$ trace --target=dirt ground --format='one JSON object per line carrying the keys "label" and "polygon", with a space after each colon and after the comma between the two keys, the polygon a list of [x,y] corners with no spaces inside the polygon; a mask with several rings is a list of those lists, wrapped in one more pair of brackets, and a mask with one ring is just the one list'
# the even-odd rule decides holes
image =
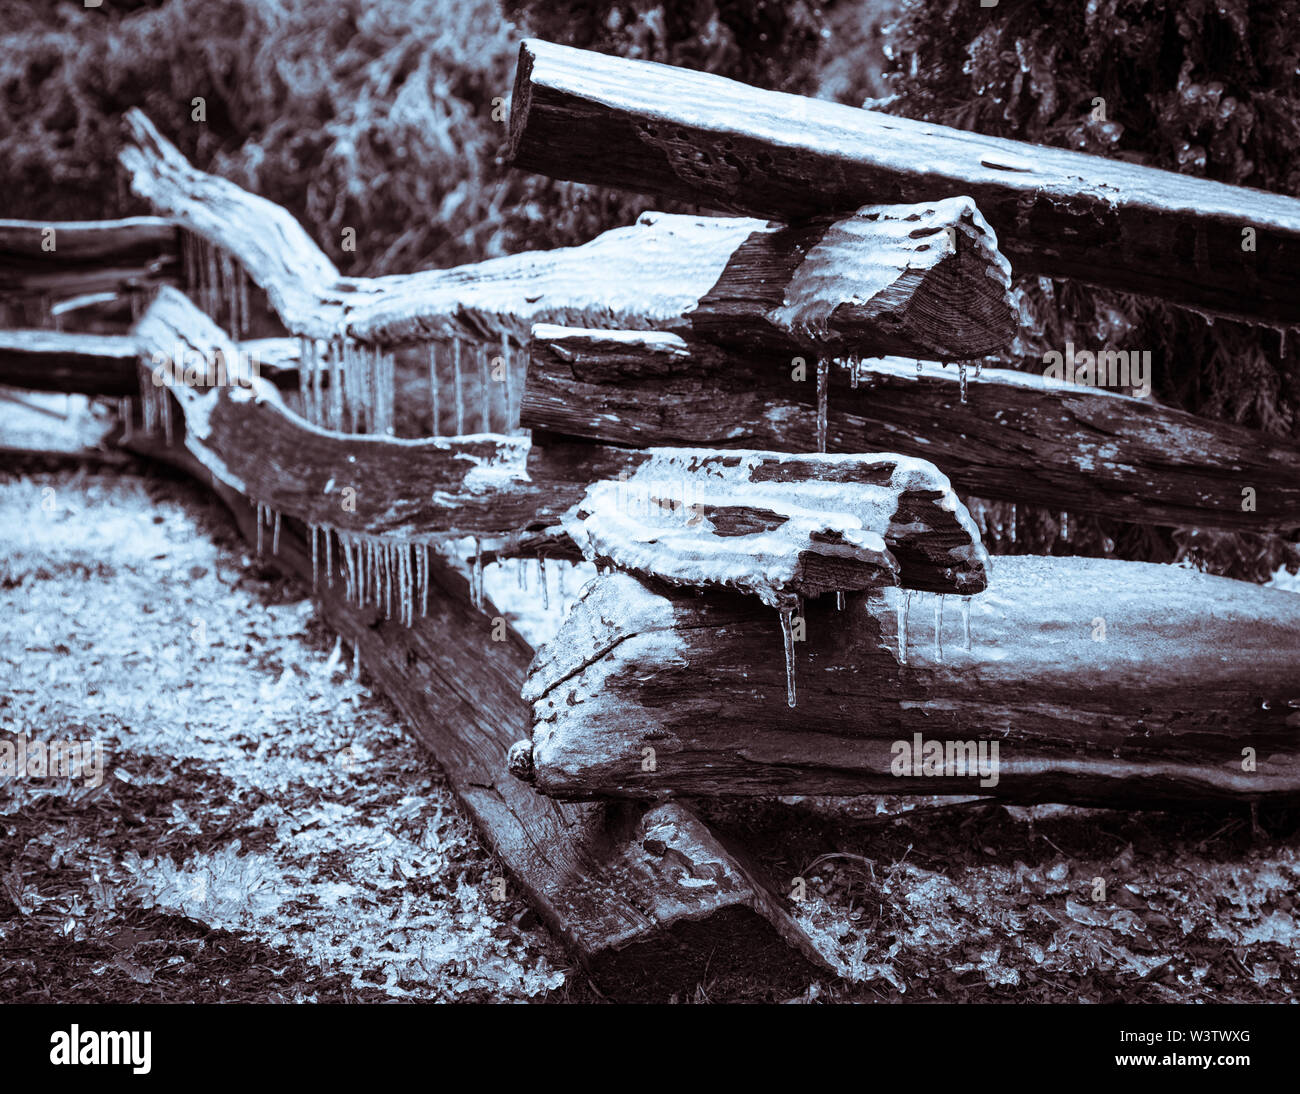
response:
{"label": "dirt ground", "polygon": [[[247,551],[221,508],[193,485],[153,473],[84,469],[0,473],[0,724],[10,735],[103,743],[103,780],[0,778],[0,1001],[586,1000],[597,998],[521,902],[492,900],[493,859],[483,851],[433,763],[315,618],[302,589],[280,580]],[[703,806],[719,826],[739,832],[778,882],[804,898],[790,905],[845,975],[812,982],[798,1000],[1072,1001],[1293,1000],[1300,980],[1296,900],[1300,814],[1263,809],[1256,831],[1246,807],[1167,813],[1130,813],[1049,806],[1018,808],[980,801],[865,799]],[[750,998],[766,998],[758,968]],[[692,998],[716,999],[706,980]]]}

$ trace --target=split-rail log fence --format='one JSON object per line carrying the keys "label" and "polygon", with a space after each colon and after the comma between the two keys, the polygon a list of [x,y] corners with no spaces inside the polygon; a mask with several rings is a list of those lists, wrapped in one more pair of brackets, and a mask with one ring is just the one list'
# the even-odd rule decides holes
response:
{"label": "split-rail log fence", "polygon": [[[409,275],[345,278],[286,211],[190,166],[140,112],[130,112],[122,160],[134,189],[167,218],[66,226],[0,221],[0,281],[55,325],[95,329],[7,331],[0,340],[0,382],[25,389],[85,392],[118,411],[118,445],[187,468],[225,499],[247,537],[299,578],[440,761],[467,811],[544,920],[605,989],[622,996],[687,991],[699,978],[768,967],[777,983],[817,974],[826,965],[780,891],[687,808],[691,796],[950,792],[1122,805],[1300,798],[1300,603],[1290,594],[1161,566],[1093,559],[990,558],[955,491],[1164,523],[1294,535],[1300,525],[1294,445],[1140,400],[978,366],[1015,335],[1009,267],[1096,282],[1271,323],[1293,322],[1299,202],[748,89],[709,77],[527,42],[522,53],[509,139],[516,164],[776,220],[651,214],[582,246]],[[483,566],[507,558],[585,558],[601,567],[549,642],[534,650],[516,631],[488,640],[500,620],[484,592]],[[1208,261],[1247,218],[1262,237],[1250,270]],[[1259,492],[1258,511],[1240,506],[1242,485]]]}

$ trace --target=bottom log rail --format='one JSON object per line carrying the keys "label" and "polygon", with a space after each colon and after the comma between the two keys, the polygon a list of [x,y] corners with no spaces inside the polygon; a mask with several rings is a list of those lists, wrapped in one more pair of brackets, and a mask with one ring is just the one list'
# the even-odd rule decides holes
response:
{"label": "bottom log rail", "polygon": [[563,798],[761,795],[984,794],[1019,800],[1137,807],[1225,800],[1300,800],[1300,596],[1167,565],[1098,559],[1015,556],[994,559],[988,592],[964,599],[891,588],[848,596],[841,612],[830,596],[806,604],[802,642],[792,642],[799,705],[787,707],[778,615],[732,593],[693,595],[617,573],[593,582],[534,664],[524,694],[535,703],[532,738],[511,753],[512,771],[546,793]]}
{"label": "bottom log rail", "polygon": [[[723,995],[731,982],[753,986],[756,979],[774,993],[801,991],[811,979],[828,976],[831,969],[777,895],[693,814],[678,803],[564,804],[541,795],[508,774],[506,756],[509,745],[527,730],[530,714],[521,692],[533,649],[487,605],[485,612],[473,608],[468,580],[446,564],[433,566],[426,614],[410,626],[384,619],[376,607],[359,607],[345,597],[342,564],[336,559],[332,574],[319,568],[313,598],[324,621],[350,644],[366,670],[439,763],[472,822],[543,921],[605,996],[638,1001],[688,995],[706,978]],[[136,432],[128,448],[181,468],[215,491],[230,510],[249,545],[257,543],[257,512],[247,499],[218,480],[177,440],[167,446],[160,438]],[[304,526],[286,518],[281,527],[277,552],[266,559],[309,586],[314,569]]]}

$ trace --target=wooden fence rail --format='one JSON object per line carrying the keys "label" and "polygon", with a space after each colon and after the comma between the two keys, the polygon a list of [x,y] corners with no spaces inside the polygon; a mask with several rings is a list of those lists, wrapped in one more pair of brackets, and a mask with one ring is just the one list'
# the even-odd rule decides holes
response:
{"label": "wooden fence rail", "polygon": [[1281,325],[1300,325],[1300,200],[1070,151],[1006,140],[808,98],[753,88],[719,76],[527,39],[521,48],[510,118],[510,154],[516,166],[560,178],[623,188],[730,212],[788,220],[841,213],[875,202],[918,203],[961,194],[974,198],[1018,272],[1068,278],[1168,300],[1176,305]]}

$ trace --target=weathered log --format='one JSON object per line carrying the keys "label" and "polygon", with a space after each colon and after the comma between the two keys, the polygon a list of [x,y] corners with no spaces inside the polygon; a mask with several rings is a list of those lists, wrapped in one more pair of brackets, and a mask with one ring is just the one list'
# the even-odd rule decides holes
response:
{"label": "weathered log", "polygon": [[[1175,567],[1111,560],[1017,556],[996,558],[987,592],[964,603],[893,589],[849,596],[842,612],[826,597],[806,607],[806,642],[795,642],[799,706],[787,708],[777,614],[735,594],[685,595],[620,574],[594,581],[532,667],[525,694],[535,705],[531,749],[514,756],[514,770],[530,770],[537,789],[560,797],[908,793],[986,793],[1019,800],[1135,805],[1234,799],[1300,799],[1300,596]],[[924,743],[974,742],[990,765],[983,775],[905,774],[900,761],[913,756],[918,735]]]}
{"label": "weathered log", "polygon": [[208,241],[236,257],[293,334],[385,345],[464,338],[496,344],[504,338],[524,345],[532,323],[544,322],[695,331],[714,340],[763,345],[789,354],[827,352],[918,353],[974,358],[1006,345],[1014,333],[1008,266],[973,203],[959,198],[909,207],[880,206],[788,227],[752,220],[647,214],[633,227],[614,230],[581,247],[520,254],[446,270],[371,279],[344,278],[286,211],[219,178],[194,170],[138,110],[126,116],[132,142],[120,155],[136,191]]}
{"label": "weathered log", "polygon": [[135,339],[128,336],[75,334],[41,329],[0,332],[0,383],[31,390],[111,396],[129,396],[138,392],[139,349]]}
{"label": "weathered log", "polygon": [[[707,976],[725,994],[732,979],[752,983],[756,968],[773,991],[797,990],[828,969],[825,960],[772,891],[692,814],[674,802],[654,807],[564,805],[538,795],[506,774],[506,749],[528,728],[529,710],[520,693],[533,650],[488,607],[486,614],[470,607],[466,579],[436,560],[430,566],[425,612],[409,627],[384,619],[376,607],[359,607],[347,598],[341,559],[322,567],[299,523],[285,519],[279,529],[273,562],[313,588],[314,598],[326,622],[351,644],[357,657],[437,759],[470,819],[543,920],[606,994],[621,999],[663,998],[692,991]],[[132,450],[175,463],[211,486],[231,510],[248,542],[261,544],[260,515],[242,495],[211,474],[194,454],[204,446],[173,444],[137,431],[127,444]],[[202,327],[190,327],[188,338],[200,346],[210,333]]]}
{"label": "weathered log", "polygon": [[[652,449],[632,473],[590,485],[563,525],[588,559],[680,585],[732,588],[755,595],[765,604],[793,612],[800,599],[832,591],[857,591],[916,579],[914,564],[907,575],[886,539],[910,559],[921,541],[933,542],[945,525],[954,543],[946,555],[928,552],[927,588],[936,576],[947,591],[973,593],[985,588],[987,559],[974,524],[941,475],[928,462],[895,456],[801,455],[785,457],[742,451],[727,455],[700,449]],[[906,498],[926,499],[914,513]]]}
{"label": "weathered log", "polygon": [[[855,387],[848,368],[832,368],[827,399],[827,449],[835,452],[891,451],[932,460],[961,491],[985,497],[1128,520],[1295,536],[1300,528],[1300,447],[1265,434],[1086,385],[1063,384],[1024,372],[998,369],[967,370],[892,358],[861,363]],[[623,446],[679,445],[793,450],[807,448],[817,429],[816,383],[794,379],[788,361],[724,349],[664,332],[619,332],[539,326],[533,330],[528,377],[521,406],[521,425]]]}
{"label": "weathered log", "polygon": [[[688,503],[743,463],[751,482],[800,484],[810,499],[827,489],[834,496],[853,483],[880,513],[871,518],[901,582],[916,588],[970,593],[984,587],[985,555],[975,526],[942,475],[922,461],[893,456],[789,456],[762,452],[644,451],[580,444],[533,445],[527,438],[489,434],[418,440],[337,433],[312,425],[288,410],[268,382],[232,370],[233,382],[210,387],[170,384],[190,425],[185,443],[210,471],[228,486],[274,511],[341,534],[429,543],[467,535],[502,540],[495,552],[509,553],[511,539],[559,527],[593,482],[633,478],[641,466],[655,460],[648,476],[666,497],[680,496]],[[241,363],[235,344],[178,291],[164,289],[134,331],[144,354]],[[843,545],[827,541],[811,551],[812,581],[831,581],[840,573],[849,588],[862,587],[862,574],[836,562]]]}
{"label": "weathered log", "polygon": [[972,197],[995,230],[1017,272],[1069,278],[1166,299],[1181,306],[1283,324],[1300,323],[1300,200],[1085,154],[991,137],[823,101],[749,87],[719,76],[527,39],[521,48],[510,118],[510,156],[516,166],[564,179],[614,186],[736,213],[788,220],[845,212],[869,202],[927,202],[959,194]]}
{"label": "weathered log", "polygon": [[0,219],[0,290],[8,294],[31,294],[61,298],[103,292],[145,290],[162,283],[173,283],[178,276],[179,242],[177,225],[158,217],[135,217],[117,220],[74,222],[47,222]]}

